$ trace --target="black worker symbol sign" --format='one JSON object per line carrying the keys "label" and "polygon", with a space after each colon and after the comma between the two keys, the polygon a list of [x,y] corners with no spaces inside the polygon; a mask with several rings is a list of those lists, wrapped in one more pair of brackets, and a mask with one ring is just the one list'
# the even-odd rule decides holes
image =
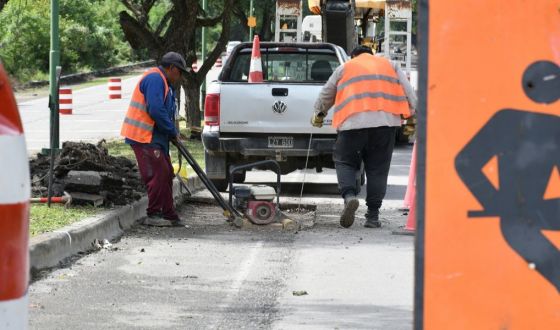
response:
{"label": "black worker symbol sign", "polygon": [[[560,129],[560,113],[555,115],[538,113],[529,110],[509,109],[501,109],[492,117],[456,156],[455,166],[459,176],[471,193],[484,208],[480,211],[468,211],[468,218],[499,216],[501,233],[507,244],[537,272],[556,288],[560,295],[560,250],[543,234],[543,230],[560,231]],[[536,103],[549,104],[557,102],[560,98],[560,67],[551,61],[537,61],[526,68],[521,81],[526,96]],[[482,170],[490,161],[497,161],[498,179],[493,181]]]}

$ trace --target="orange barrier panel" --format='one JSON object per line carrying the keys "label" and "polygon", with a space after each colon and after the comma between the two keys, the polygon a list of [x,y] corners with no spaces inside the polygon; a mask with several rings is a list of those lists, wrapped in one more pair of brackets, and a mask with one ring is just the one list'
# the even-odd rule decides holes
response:
{"label": "orange barrier panel", "polygon": [[419,78],[417,230],[415,329],[560,329],[560,249],[551,237],[560,233],[560,204],[558,172],[560,160],[560,17],[558,1],[524,1],[419,0],[420,70]]}
{"label": "orange barrier panel", "polygon": [[28,236],[29,230],[29,207],[30,191],[29,168],[26,145],[21,121],[9,80],[1,64],[0,65],[0,158],[2,160],[2,169],[0,173],[0,322],[0,329],[27,329],[28,307],[27,293],[29,278]]}
{"label": "orange barrier panel", "polygon": [[110,78],[108,84],[109,99],[122,99],[122,82],[121,78]]}
{"label": "orange barrier panel", "polygon": [[59,90],[59,113],[62,114],[67,115],[71,115],[73,112],[73,98],[72,89],[69,87],[60,87]]}

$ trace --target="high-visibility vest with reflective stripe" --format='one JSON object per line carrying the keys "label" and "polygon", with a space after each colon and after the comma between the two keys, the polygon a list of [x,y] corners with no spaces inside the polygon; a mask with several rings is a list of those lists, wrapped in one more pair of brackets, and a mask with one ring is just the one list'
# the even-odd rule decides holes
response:
{"label": "high-visibility vest with reflective stripe", "polygon": [[144,94],[140,90],[140,85],[143,79],[149,74],[154,73],[158,73],[161,77],[164,83],[165,89],[164,99],[166,99],[169,89],[165,75],[157,68],[153,68],[146,71],[142,78],[135,87],[121,130],[121,135],[127,138],[140,143],[151,143],[155,121],[150,116],[148,112],[147,105]]}
{"label": "high-visibility vest with reflective stripe", "polygon": [[354,114],[369,111],[382,111],[406,117],[410,117],[410,111],[408,101],[405,93],[399,82],[398,76],[391,64],[387,59],[367,54],[362,54],[344,64],[343,74],[337,85],[337,90],[334,108],[334,113],[332,126],[337,129],[348,118]]}

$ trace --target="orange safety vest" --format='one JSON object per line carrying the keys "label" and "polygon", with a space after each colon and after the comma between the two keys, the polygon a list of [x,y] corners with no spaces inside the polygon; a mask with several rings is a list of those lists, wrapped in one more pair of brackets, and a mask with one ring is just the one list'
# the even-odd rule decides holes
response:
{"label": "orange safety vest", "polygon": [[150,143],[152,139],[155,122],[149,115],[146,101],[144,95],[140,90],[140,85],[143,79],[149,74],[154,73],[158,73],[164,81],[165,91],[164,100],[166,99],[169,89],[167,81],[163,73],[157,68],[151,68],[145,72],[142,78],[135,87],[121,130],[121,135],[127,138],[140,143]]}
{"label": "orange safety vest", "polygon": [[337,89],[332,126],[337,129],[348,118],[357,113],[369,111],[382,111],[406,117],[411,115],[407,98],[399,81],[398,76],[391,64],[387,59],[367,54],[362,54],[344,64],[343,74],[337,85]]}

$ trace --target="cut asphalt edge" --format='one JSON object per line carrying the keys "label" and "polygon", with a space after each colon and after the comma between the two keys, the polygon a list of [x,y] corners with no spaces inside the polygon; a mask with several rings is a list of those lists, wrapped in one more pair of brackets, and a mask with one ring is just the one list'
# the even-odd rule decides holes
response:
{"label": "cut asphalt edge", "polygon": [[[146,210],[149,199],[145,196],[139,200],[130,204],[105,211],[54,231],[38,235],[30,238],[29,249],[30,256],[29,261],[30,270],[32,275],[44,269],[56,267],[62,264],[64,260],[77,254],[95,250],[92,243],[96,240],[102,241],[106,239],[112,241],[122,236],[124,232],[146,216]],[[191,176],[185,182],[192,193],[204,188],[200,179],[196,176]],[[179,182],[175,179],[173,189],[173,195],[176,203],[180,204],[188,197],[180,192]]]}

